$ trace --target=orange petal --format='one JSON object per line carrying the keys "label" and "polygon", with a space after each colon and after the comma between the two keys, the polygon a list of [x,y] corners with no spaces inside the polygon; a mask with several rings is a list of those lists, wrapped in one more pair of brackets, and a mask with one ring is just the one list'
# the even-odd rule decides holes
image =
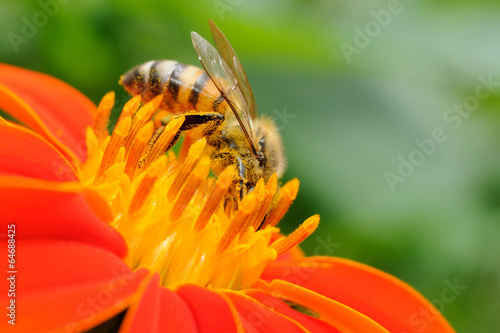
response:
{"label": "orange petal", "polygon": [[286,281],[276,279],[267,285],[261,280],[258,284],[262,290],[264,290],[272,295],[298,304],[316,313],[321,320],[331,325],[344,333],[356,333],[360,332],[383,333],[389,332],[373,320],[359,312],[343,304],[325,297],[312,291]]}
{"label": "orange petal", "polygon": [[281,279],[304,287],[348,306],[371,318],[391,332],[443,332],[455,332],[443,316],[421,294],[405,283],[388,274],[371,267],[346,259],[327,257],[312,257],[293,262],[276,262],[267,267],[262,276],[266,280]]}
{"label": "orange petal", "polygon": [[[20,177],[0,176],[0,225],[15,223],[19,226],[18,235],[23,239],[46,238],[78,241],[93,244],[112,252],[120,257],[124,257],[127,251],[126,244],[122,236],[113,228],[99,219],[110,215],[109,208],[97,193],[91,193],[92,190],[83,188],[79,183],[58,183]],[[102,211],[96,213],[96,207]]]}
{"label": "orange petal", "polygon": [[183,285],[175,290],[175,293],[183,299],[190,309],[194,316],[199,332],[206,333],[212,333],[225,332],[229,333],[238,331],[236,324],[234,315],[227,301],[222,296],[211,290],[194,285]]}
{"label": "orange petal", "polygon": [[166,288],[160,286],[160,279],[157,273],[151,279],[141,296],[140,301],[130,308],[126,315],[119,332],[122,333],[141,333],[146,332],[150,333],[175,332],[195,333],[198,332],[194,318],[189,308],[182,299],[172,291]]}
{"label": "orange petal", "polygon": [[[5,273],[15,277],[15,297],[9,297],[6,291],[0,295],[2,307],[15,298],[16,308],[15,332],[73,332],[86,330],[112,317],[127,308],[132,301],[140,282],[147,272],[143,270],[133,272],[115,255],[101,248],[77,242],[55,241],[25,241],[17,240],[16,245],[16,273]],[[0,323],[0,331],[7,332],[13,327],[3,319]],[[1,255],[7,259],[7,240],[1,243]],[[8,290],[11,282],[4,278],[0,283],[3,290]],[[13,268],[8,268],[6,259],[2,267],[2,272],[9,272]]]}
{"label": "orange petal", "polygon": [[244,293],[269,308],[293,320],[312,332],[319,333],[331,333],[333,332],[340,333],[341,331],[315,317],[307,315],[298,311],[296,311],[279,299],[261,291],[257,290],[246,290]]}
{"label": "orange petal", "polygon": [[307,330],[296,322],[274,311],[248,296],[238,292],[228,290],[220,292],[229,298],[239,313],[241,322],[243,325],[245,332],[263,332],[270,333],[274,332],[278,333],[289,332],[307,332]]}
{"label": "orange petal", "polygon": [[78,178],[70,163],[65,159],[63,155],[44,139],[32,131],[17,125],[11,124],[0,118],[0,174],[9,174],[62,182],[67,181],[76,181]]}
{"label": "orange petal", "polygon": [[[96,107],[92,102],[74,88],[59,80],[44,74],[17,67],[4,64],[0,64],[0,108],[33,129],[53,143],[60,141],[63,145],[69,147],[82,162],[86,158],[85,139],[85,131],[87,126],[91,126],[95,117]],[[57,148],[63,148],[56,143]]]}

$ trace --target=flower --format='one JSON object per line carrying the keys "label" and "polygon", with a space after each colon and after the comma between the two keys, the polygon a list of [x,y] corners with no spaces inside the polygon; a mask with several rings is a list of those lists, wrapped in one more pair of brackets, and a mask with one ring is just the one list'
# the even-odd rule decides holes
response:
{"label": "flower", "polygon": [[[192,142],[187,136],[178,157],[169,150],[183,121],[183,116],[161,128],[155,116],[162,96],[142,105],[139,97],[132,98],[125,105],[111,136],[106,130],[115,95],[108,93],[97,107],[77,91],[60,81],[46,75],[7,65],[0,65],[0,108],[17,122],[0,118],[0,201],[2,232],[13,229],[15,234],[2,240],[2,248],[11,260],[5,270],[11,273],[2,290],[11,290],[14,296],[3,291],[0,297],[17,332],[78,332],[102,325],[115,325],[110,331],[135,332],[453,332],[452,328],[433,306],[412,288],[393,277],[375,269],[346,259],[327,257],[305,257],[297,245],[317,228],[319,217],[314,215],[288,236],[281,235],[276,225],[286,212],[298,192],[298,180],[291,180],[279,190],[275,175],[266,184],[262,179],[240,203],[224,205],[224,197],[233,180],[233,170],[229,166],[216,179],[210,175],[210,160],[204,153],[205,139]],[[12,329],[12,322],[2,320],[0,330]]]}

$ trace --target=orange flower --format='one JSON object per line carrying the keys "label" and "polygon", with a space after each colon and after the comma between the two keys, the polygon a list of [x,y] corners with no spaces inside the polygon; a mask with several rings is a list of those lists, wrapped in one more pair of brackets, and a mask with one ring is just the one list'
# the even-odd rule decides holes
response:
{"label": "orange flower", "polygon": [[225,194],[232,181],[233,171],[229,167],[215,179],[209,175],[210,161],[204,153],[205,139],[183,145],[179,157],[167,150],[182,122],[182,117],[154,135],[154,117],[162,96],[141,106],[139,97],[134,97],[125,105],[111,136],[106,129],[114,98],[112,93],[105,96],[97,108],[76,90],[49,76],[7,65],[0,65],[0,107],[18,123],[0,118],[0,204],[2,233],[13,230],[2,242],[2,260],[11,279],[2,281],[2,307],[10,317],[0,322],[0,331],[33,332],[81,332],[105,323],[110,331],[132,332],[455,332],[437,310],[415,290],[393,277],[370,267],[344,259],[327,257],[305,257],[296,245],[316,229],[320,217],[312,216],[290,235],[282,236],[276,226],[296,196],[299,181],[293,179],[278,191],[276,175],[265,184],[263,180],[235,207],[223,205]]}

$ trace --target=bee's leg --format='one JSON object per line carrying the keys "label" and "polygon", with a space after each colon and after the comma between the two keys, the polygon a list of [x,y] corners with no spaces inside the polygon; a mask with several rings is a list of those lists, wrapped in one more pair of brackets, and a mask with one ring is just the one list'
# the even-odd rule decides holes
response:
{"label": "bee's leg", "polygon": [[[221,125],[225,118],[222,114],[218,113],[201,112],[199,113],[188,113],[184,114],[185,120],[176,134],[174,138],[167,148],[167,152],[178,140],[182,131],[190,130],[203,125],[203,134],[206,136],[210,135]],[[175,115],[169,115],[161,119],[162,124],[165,125],[169,123],[173,119],[179,117]]]}
{"label": "bee's leg", "polygon": [[[189,114],[184,114],[185,120],[175,135],[173,139],[165,150],[165,152],[171,149],[173,145],[177,142],[182,132],[188,130],[204,125],[203,131],[204,135],[209,135],[213,133],[222,123],[225,119],[223,115],[218,113],[187,113]],[[178,117],[177,115],[170,115],[161,119],[163,126],[159,127],[153,134],[151,138],[148,143],[148,150],[155,144],[159,137],[165,129],[167,124],[172,120]],[[144,160],[138,162],[141,164]]]}
{"label": "bee's leg", "polygon": [[209,136],[224,122],[225,118],[222,114],[218,113],[191,113],[189,114],[185,114],[185,120],[180,130],[186,130],[198,127],[199,126],[204,125],[203,132],[205,136]]}
{"label": "bee's leg", "polygon": [[264,217],[260,223],[256,230],[260,230],[260,229],[264,224],[268,216],[268,213],[266,213]]}
{"label": "bee's leg", "polygon": [[181,132],[182,131],[178,131],[175,135],[173,139],[166,149],[165,151],[167,152],[168,151],[172,148],[175,143],[177,143],[178,140],[180,136]]}
{"label": "bee's leg", "polygon": [[247,194],[246,179],[246,167],[241,156],[230,151],[226,150],[211,155],[212,162],[217,166],[217,168],[222,170],[224,167],[233,166],[236,170],[232,186],[231,186],[225,201],[225,207],[227,207],[229,203],[235,201],[230,205],[236,204],[236,208],[238,202]]}
{"label": "bee's leg", "polygon": [[236,155],[236,165],[239,177],[239,187],[240,201],[244,196],[246,191],[245,184],[246,168],[240,156]]}
{"label": "bee's leg", "polygon": [[[210,135],[221,125],[225,118],[222,114],[213,112],[197,112],[195,113],[188,113],[184,114],[185,120],[181,127],[178,131],[183,131],[192,129],[200,126],[205,124],[204,133],[206,135]],[[162,124],[165,125],[171,120],[179,116],[170,116],[170,115],[161,119]]]}

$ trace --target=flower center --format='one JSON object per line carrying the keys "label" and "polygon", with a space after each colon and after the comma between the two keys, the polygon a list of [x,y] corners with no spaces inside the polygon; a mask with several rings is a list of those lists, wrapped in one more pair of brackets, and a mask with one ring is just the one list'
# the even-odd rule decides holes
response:
{"label": "flower center", "polygon": [[98,116],[92,129],[87,130],[88,159],[81,169],[81,178],[83,183],[98,190],[108,201],[114,217],[112,224],[122,235],[128,244],[129,251],[125,261],[131,268],[146,267],[160,274],[162,285],[167,286],[180,283],[189,283],[216,288],[242,289],[250,287],[257,281],[265,267],[277,257],[299,243],[315,230],[320,217],[314,216],[307,220],[292,234],[282,238],[276,225],[286,212],[297,194],[299,182],[295,179],[286,184],[278,190],[277,178],[274,174],[265,185],[262,178],[252,191],[240,201],[227,201],[228,191],[233,182],[235,168],[230,166],[220,173],[216,179],[210,176],[210,159],[204,152],[207,141],[203,138],[191,144],[184,143],[179,157],[169,150],[184,120],[182,116],[170,121],[167,126],[162,126],[155,115],[162,99],[161,95],[140,107],[140,97],[136,96],[126,103],[111,136],[106,129],[110,113],[114,103],[114,94],[110,93],[104,97],[98,108]]}

